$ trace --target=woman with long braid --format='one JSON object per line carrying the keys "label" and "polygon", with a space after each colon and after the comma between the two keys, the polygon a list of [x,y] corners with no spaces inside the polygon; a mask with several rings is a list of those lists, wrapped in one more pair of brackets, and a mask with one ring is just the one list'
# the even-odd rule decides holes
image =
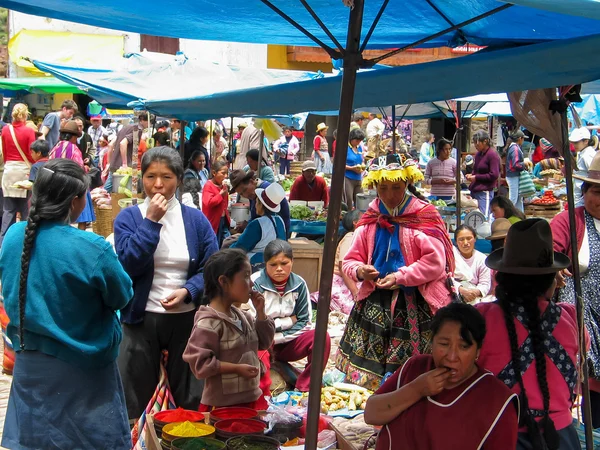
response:
{"label": "woman with long braid", "polygon": [[47,163],[36,175],[28,221],[14,224],[6,233],[0,255],[0,273],[5,307],[10,320],[7,331],[16,351],[16,361],[1,445],[10,449],[131,449],[131,443],[124,394],[116,360],[122,333],[115,311],[124,307],[133,295],[131,280],[121,266],[110,244],[97,235],[69,226],[85,207],[88,182],[82,167],[69,159],[55,159]]}
{"label": "woman with long braid", "polygon": [[519,396],[521,425],[517,445],[517,450],[572,450],[581,448],[571,415],[578,380],[577,357],[579,350],[576,310],[573,305],[562,303],[557,304],[552,301],[556,284],[556,273],[570,265],[568,256],[552,250],[552,233],[548,223],[541,219],[528,219],[514,224],[508,232],[505,248],[494,251],[487,259],[486,265],[497,272],[496,303],[482,303],[476,306],[486,320],[488,335],[481,349],[479,363],[492,372]]}

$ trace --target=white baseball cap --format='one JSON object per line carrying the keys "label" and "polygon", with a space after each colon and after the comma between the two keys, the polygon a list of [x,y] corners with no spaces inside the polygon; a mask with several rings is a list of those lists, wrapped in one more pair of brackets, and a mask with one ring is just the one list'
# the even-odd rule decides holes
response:
{"label": "white baseball cap", "polygon": [[591,137],[590,131],[587,128],[583,127],[582,127],[574,129],[570,134],[569,137],[569,141],[572,142],[578,142],[582,140],[589,140]]}

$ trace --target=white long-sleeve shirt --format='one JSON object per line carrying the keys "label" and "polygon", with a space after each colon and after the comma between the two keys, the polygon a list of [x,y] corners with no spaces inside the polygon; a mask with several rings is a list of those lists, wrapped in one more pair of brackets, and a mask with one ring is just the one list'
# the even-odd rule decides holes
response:
{"label": "white long-sleeve shirt", "polygon": [[368,122],[366,129],[366,135],[368,139],[369,139],[378,135],[381,136],[385,130],[385,126],[381,120],[377,118],[374,118]]}

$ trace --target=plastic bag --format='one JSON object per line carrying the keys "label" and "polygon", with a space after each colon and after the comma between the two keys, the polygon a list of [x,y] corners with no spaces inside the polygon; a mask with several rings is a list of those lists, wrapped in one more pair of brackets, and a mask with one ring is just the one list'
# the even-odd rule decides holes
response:
{"label": "plastic bag", "polygon": [[323,430],[318,434],[318,438],[317,447],[323,449],[333,445],[337,443],[337,440],[335,432],[331,430]]}
{"label": "plastic bag", "polygon": [[344,382],[345,378],[345,374],[337,369],[333,368],[335,369],[329,370],[323,375],[323,384],[326,386],[333,386],[335,383]]}

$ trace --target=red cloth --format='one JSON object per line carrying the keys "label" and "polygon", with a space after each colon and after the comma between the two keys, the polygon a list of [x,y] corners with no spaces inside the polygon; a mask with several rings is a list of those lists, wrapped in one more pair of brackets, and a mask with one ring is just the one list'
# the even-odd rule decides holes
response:
{"label": "red cloth", "polygon": [[[550,224],[552,231],[554,246],[554,250],[560,252],[567,254],[572,259],[570,232],[568,212],[566,209],[554,217]],[[585,232],[585,228],[584,207],[583,206],[575,208],[576,231],[577,241],[577,249],[580,250]]]}
{"label": "red cloth", "polygon": [[[14,122],[13,125],[16,138],[23,152],[32,165],[34,162],[30,150],[31,144],[36,140],[35,133],[32,129],[26,126],[24,122]],[[9,129],[10,125],[6,125],[3,129],[3,132],[1,137],[2,143],[2,150],[5,162],[12,161],[23,161],[23,160],[15,144]]]}
{"label": "red cloth", "polygon": [[541,146],[538,145],[535,149],[533,154],[532,157],[532,162],[534,165],[544,159],[544,155]]}
{"label": "red cloth", "polygon": [[[268,403],[264,397],[260,397],[259,399],[254,402],[247,403],[227,406],[230,407],[241,407],[253,409],[259,411],[265,411],[268,407]],[[218,407],[215,407],[203,404],[200,404],[198,410],[200,412],[209,412]]]}
{"label": "red cloth", "polygon": [[[512,450],[516,449],[517,433],[517,414],[514,401],[515,397],[503,383],[492,375],[479,368],[474,375],[457,387],[443,391],[436,396],[423,398],[402,413],[383,428],[378,436],[376,450],[403,448],[414,450],[457,450],[483,448],[487,450]],[[411,358],[385,382],[376,394],[390,393],[398,390],[398,380],[400,377],[400,387],[405,386],[424,373],[434,369],[433,359],[431,355],[419,355]]]}
{"label": "red cloth", "polygon": [[230,223],[229,214],[227,210],[229,199],[229,195],[225,196],[220,195],[221,187],[217,186],[211,179],[204,186],[202,192],[202,211],[209,221],[215,233],[218,233],[219,224],[224,211],[227,223]]}
{"label": "red cloth", "polygon": [[[298,377],[295,387],[298,391],[305,392],[309,392],[310,378],[315,330],[310,330],[303,333],[298,337],[292,341],[274,346],[275,358],[280,361],[287,362],[292,362],[300,360],[306,357],[308,361],[303,371]],[[330,353],[331,342],[328,334],[326,334],[326,340],[324,352],[324,356],[322,365],[325,370]]]}
{"label": "red cloth", "polygon": [[302,174],[294,181],[290,191],[289,200],[316,201],[323,201],[326,208],[329,203],[329,189],[325,181],[322,177],[316,176],[312,188],[309,185]]}
{"label": "red cloth", "polygon": [[[481,349],[478,364],[497,375],[511,362],[511,350],[503,312],[501,307],[496,303],[481,303],[475,306],[486,320],[487,334]],[[572,423],[570,394],[568,386],[554,363],[546,356],[548,386],[550,390],[550,416],[558,430],[565,428]],[[559,342],[566,351],[575,365],[579,349],[578,340],[578,331],[575,306],[570,304],[561,303],[557,305],[562,309],[559,321],[552,333],[553,337]],[[531,364],[524,374],[523,379],[524,384],[531,409],[543,410],[543,398],[538,384],[535,364]],[[514,319],[518,340],[518,346],[522,345],[529,333],[519,321]],[[546,299],[539,299],[538,305],[542,315],[549,304]],[[511,389],[515,394],[521,393],[518,383]]]}

